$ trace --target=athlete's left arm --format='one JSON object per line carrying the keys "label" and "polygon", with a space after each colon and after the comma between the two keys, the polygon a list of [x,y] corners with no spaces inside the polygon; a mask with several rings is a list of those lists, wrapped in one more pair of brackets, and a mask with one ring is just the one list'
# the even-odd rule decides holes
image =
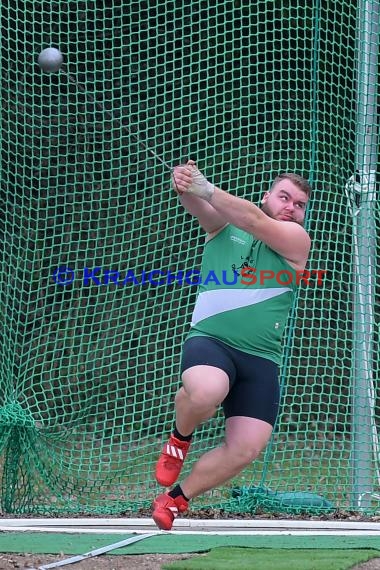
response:
{"label": "athlete's left arm", "polygon": [[217,212],[218,212],[231,224],[253,235],[258,239],[263,242],[286,259],[301,269],[305,266],[308,256],[310,248],[310,239],[304,228],[295,222],[275,220],[266,214],[258,207],[249,201],[232,195],[215,186],[214,191],[209,201]]}

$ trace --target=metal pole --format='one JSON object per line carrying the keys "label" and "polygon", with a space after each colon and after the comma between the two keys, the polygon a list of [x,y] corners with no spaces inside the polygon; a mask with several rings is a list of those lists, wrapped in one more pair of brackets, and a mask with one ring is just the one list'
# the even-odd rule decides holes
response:
{"label": "metal pole", "polygon": [[375,418],[373,378],[373,353],[375,281],[376,253],[376,235],[375,214],[376,192],[376,174],[378,151],[378,125],[377,102],[379,37],[379,0],[361,0],[358,10],[357,63],[357,102],[355,160],[355,174],[352,178],[350,186],[353,209],[353,354],[352,401],[352,443],[351,466],[352,480],[351,505],[364,511],[370,507],[375,473],[378,466],[378,439]]}

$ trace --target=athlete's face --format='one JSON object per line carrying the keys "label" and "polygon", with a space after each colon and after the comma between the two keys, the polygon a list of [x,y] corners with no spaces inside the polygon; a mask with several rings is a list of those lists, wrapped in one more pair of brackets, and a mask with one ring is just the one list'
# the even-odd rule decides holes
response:
{"label": "athlete's face", "polygon": [[273,187],[270,192],[266,192],[262,200],[262,209],[266,214],[275,219],[281,221],[292,221],[302,225],[304,221],[306,205],[309,197],[290,180],[286,178],[277,182]]}

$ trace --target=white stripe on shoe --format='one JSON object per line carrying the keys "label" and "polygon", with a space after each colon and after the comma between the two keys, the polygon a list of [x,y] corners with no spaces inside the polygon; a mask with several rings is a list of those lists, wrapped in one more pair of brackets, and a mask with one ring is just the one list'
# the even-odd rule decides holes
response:
{"label": "white stripe on shoe", "polygon": [[183,453],[181,449],[175,446],[170,446],[172,445],[167,444],[166,449],[166,453],[171,456],[177,458],[178,458],[183,461],[184,459]]}

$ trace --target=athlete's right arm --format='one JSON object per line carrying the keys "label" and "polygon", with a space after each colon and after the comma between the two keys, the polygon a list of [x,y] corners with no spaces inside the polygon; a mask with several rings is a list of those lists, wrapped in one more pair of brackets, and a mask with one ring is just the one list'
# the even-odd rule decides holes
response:
{"label": "athlete's right arm", "polygon": [[176,176],[181,176],[182,184],[188,175],[188,184],[191,185],[192,179],[191,168],[195,163],[192,161],[188,161],[187,165],[181,165],[174,170],[172,178],[172,186],[179,196],[181,203],[188,213],[197,218],[201,227],[208,233],[212,234],[225,226],[227,222],[224,217],[217,212],[207,201],[195,195],[187,193],[181,193],[176,186]]}
{"label": "athlete's right arm", "polygon": [[187,195],[180,196],[180,201],[183,206],[189,213],[197,218],[202,229],[209,233],[213,233],[220,229],[227,224],[226,220],[209,204],[200,198],[195,196]]}

